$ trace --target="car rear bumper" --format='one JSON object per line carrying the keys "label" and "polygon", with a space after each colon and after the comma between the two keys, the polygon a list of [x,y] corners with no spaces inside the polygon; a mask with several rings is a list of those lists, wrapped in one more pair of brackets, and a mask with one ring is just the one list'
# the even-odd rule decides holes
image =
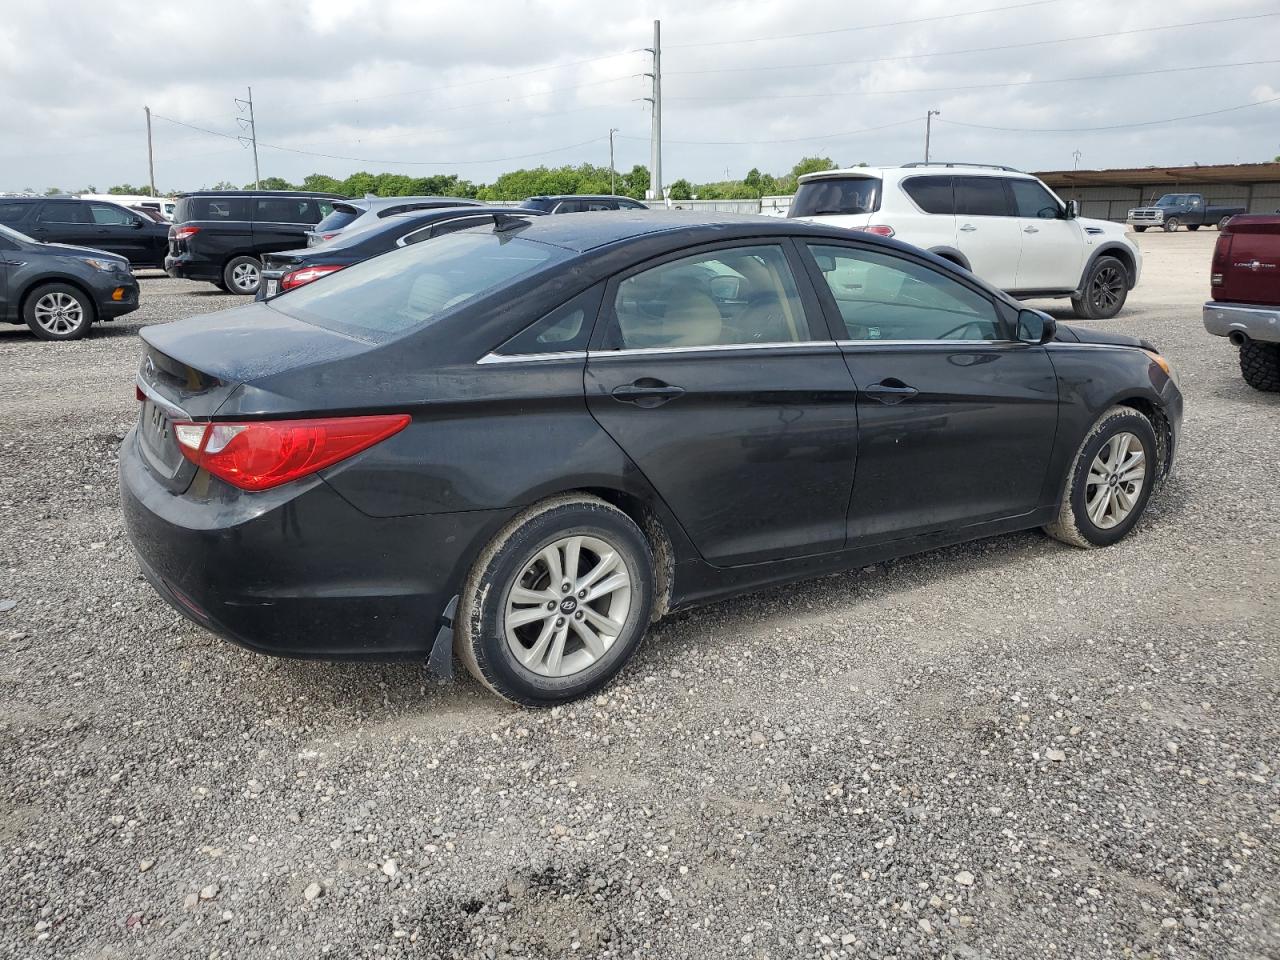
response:
{"label": "car rear bumper", "polygon": [[219,265],[208,262],[190,259],[188,255],[177,255],[170,254],[165,256],[164,269],[169,276],[178,279],[186,279],[216,283],[222,280],[222,272]]}
{"label": "car rear bumper", "polygon": [[157,590],[182,616],[240,645],[274,655],[313,658],[401,658],[426,655],[444,609],[459,587],[474,550],[509,518],[508,511],[483,511],[390,518],[372,518],[354,507],[321,478],[313,477],[257,494],[246,494],[200,473],[185,494],[175,496],[153,477],[139,452],[136,428],[121,445],[119,466],[122,506],[126,527],[144,574]]}
{"label": "car rear bumper", "polygon": [[1242,335],[1250,339],[1266,342],[1280,342],[1280,306],[1263,306],[1211,301],[1204,304],[1202,311],[1203,325],[1208,332],[1216,336],[1229,337],[1233,334]]}

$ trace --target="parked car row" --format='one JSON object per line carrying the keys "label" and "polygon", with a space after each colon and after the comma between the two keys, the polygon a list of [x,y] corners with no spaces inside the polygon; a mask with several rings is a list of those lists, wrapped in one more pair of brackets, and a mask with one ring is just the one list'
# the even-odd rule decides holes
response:
{"label": "parked car row", "polygon": [[1153,345],[1129,336],[1059,326],[951,261],[894,239],[796,219],[618,211],[579,216],[460,207],[398,213],[330,242],[349,253],[367,242],[386,252],[342,266],[325,245],[265,256],[280,278],[332,266],[326,275],[254,305],[143,329],[139,420],[120,448],[119,468],[126,525],[147,579],[184,618],[257,651],[298,657],[422,657],[444,674],[455,656],[485,686],[517,704],[550,705],[588,695],[610,681],[636,649],[653,619],[692,604],[992,534],[1037,527],[1076,547],[1106,547],[1132,530],[1177,453],[1183,404],[1173,370]]}

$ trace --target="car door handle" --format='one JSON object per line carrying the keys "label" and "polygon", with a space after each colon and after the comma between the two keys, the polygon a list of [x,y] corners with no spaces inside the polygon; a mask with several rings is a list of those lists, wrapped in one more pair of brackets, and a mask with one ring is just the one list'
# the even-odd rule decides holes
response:
{"label": "car door handle", "polygon": [[977,230],[977,228],[971,224],[965,224],[959,228],[961,232],[972,232]]}
{"label": "car door handle", "polygon": [[886,405],[893,405],[920,394],[917,389],[896,378],[888,378],[880,382],[873,384],[863,389],[864,394]]}
{"label": "car door handle", "polygon": [[630,403],[643,408],[654,408],[677,398],[685,392],[683,388],[671,385],[655,378],[640,378],[632,383],[616,387],[611,392],[612,397],[619,402]]}
{"label": "car door handle", "polygon": [[1037,227],[1028,225],[1030,226],[1025,227],[1023,232],[1029,234],[1033,234],[1039,232]]}

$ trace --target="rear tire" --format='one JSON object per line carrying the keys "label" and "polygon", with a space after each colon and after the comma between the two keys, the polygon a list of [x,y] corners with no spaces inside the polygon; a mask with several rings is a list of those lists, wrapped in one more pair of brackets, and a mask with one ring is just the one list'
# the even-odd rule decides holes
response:
{"label": "rear tire", "polygon": [[1164,220],[1163,226],[1164,232],[1173,232],[1177,230],[1180,223],[1178,219],[1175,217]]}
{"label": "rear tire", "polygon": [[588,696],[612,680],[641,642],[651,617],[654,590],[653,559],[650,543],[637,525],[624,513],[596,497],[565,494],[529,508],[500,531],[476,561],[461,594],[455,625],[455,653],[473,676],[497,695],[526,707],[548,707]]}
{"label": "rear tire", "polygon": [[261,262],[254,257],[241,255],[233,258],[224,266],[223,275],[223,282],[227,291],[234,294],[251,296],[256,294],[261,284]]}
{"label": "rear tire", "polygon": [[87,334],[95,318],[95,310],[92,301],[80,290],[67,284],[51,283],[38,286],[28,294],[23,304],[23,319],[37,338],[49,341],[68,341],[82,338]]}
{"label": "rear tire", "polygon": [[1255,389],[1266,392],[1280,392],[1280,344],[1264,343],[1248,339],[1239,349],[1239,361],[1242,374],[1246,383]]}
{"label": "rear tire", "polygon": [[1139,233],[1143,233],[1149,228],[1146,226],[1134,226],[1135,232]]}
{"label": "rear tire", "polygon": [[1086,436],[1070,468],[1057,520],[1043,528],[1048,535],[1065,543],[1087,549],[1114,544],[1130,532],[1142,515],[1158,477],[1157,446],[1154,430],[1149,420],[1132,408],[1117,406],[1106,411]]}
{"label": "rear tire", "polygon": [[1192,232],[1200,230],[1200,225],[1187,225],[1187,229]]}
{"label": "rear tire", "polygon": [[1126,302],[1128,290],[1128,272],[1123,263],[1114,257],[1101,256],[1091,265],[1085,278],[1081,295],[1072,297],[1071,301],[1076,317],[1090,320],[1109,319],[1118,314]]}

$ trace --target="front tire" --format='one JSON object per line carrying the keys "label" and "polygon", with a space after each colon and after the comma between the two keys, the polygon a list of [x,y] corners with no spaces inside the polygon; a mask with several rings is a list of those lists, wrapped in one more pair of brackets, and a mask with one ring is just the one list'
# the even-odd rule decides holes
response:
{"label": "front tire", "polygon": [[23,319],[36,337],[48,341],[68,341],[82,338],[87,334],[95,318],[93,302],[80,290],[67,284],[51,283],[39,286],[26,297],[23,306]]}
{"label": "front tire", "polygon": [[523,513],[502,530],[476,561],[462,593],[455,623],[455,652],[473,676],[497,695],[526,707],[548,707],[588,696],[611,681],[641,642],[653,608],[653,557],[649,542],[638,526],[624,513],[596,497],[569,495],[548,500]]}
{"label": "front tire", "polygon": [[1164,220],[1163,226],[1164,232],[1173,232],[1177,230],[1181,222],[1175,217]]}
{"label": "front tire", "polygon": [[1119,313],[1127,299],[1128,287],[1128,272],[1124,264],[1114,257],[1102,256],[1093,263],[1086,276],[1081,295],[1072,297],[1072,305],[1077,317],[1090,320],[1109,319]]}
{"label": "front tire", "polygon": [[1247,384],[1257,390],[1267,392],[1280,392],[1280,344],[1258,342],[1253,340],[1247,340],[1239,349],[1239,359],[1242,375]]}
{"label": "front tire", "polygon": [[1106,411],[1085,438],[1071,466],[1057,520],[1043,528],[1048,535],[1065,543],[1083,548],[1108,546],[1117,542],[1129,533],[1143,514],[1158,476],[1157,444],[1152,422],[1132,408],[1117,406]]}
{"label": "front tire", "polygon": [[255,295],[261,283],[261,263],[256,258],[242,255],[233,258],[224,266],[223,277],[225,288],[230,293],[242,295]]}

